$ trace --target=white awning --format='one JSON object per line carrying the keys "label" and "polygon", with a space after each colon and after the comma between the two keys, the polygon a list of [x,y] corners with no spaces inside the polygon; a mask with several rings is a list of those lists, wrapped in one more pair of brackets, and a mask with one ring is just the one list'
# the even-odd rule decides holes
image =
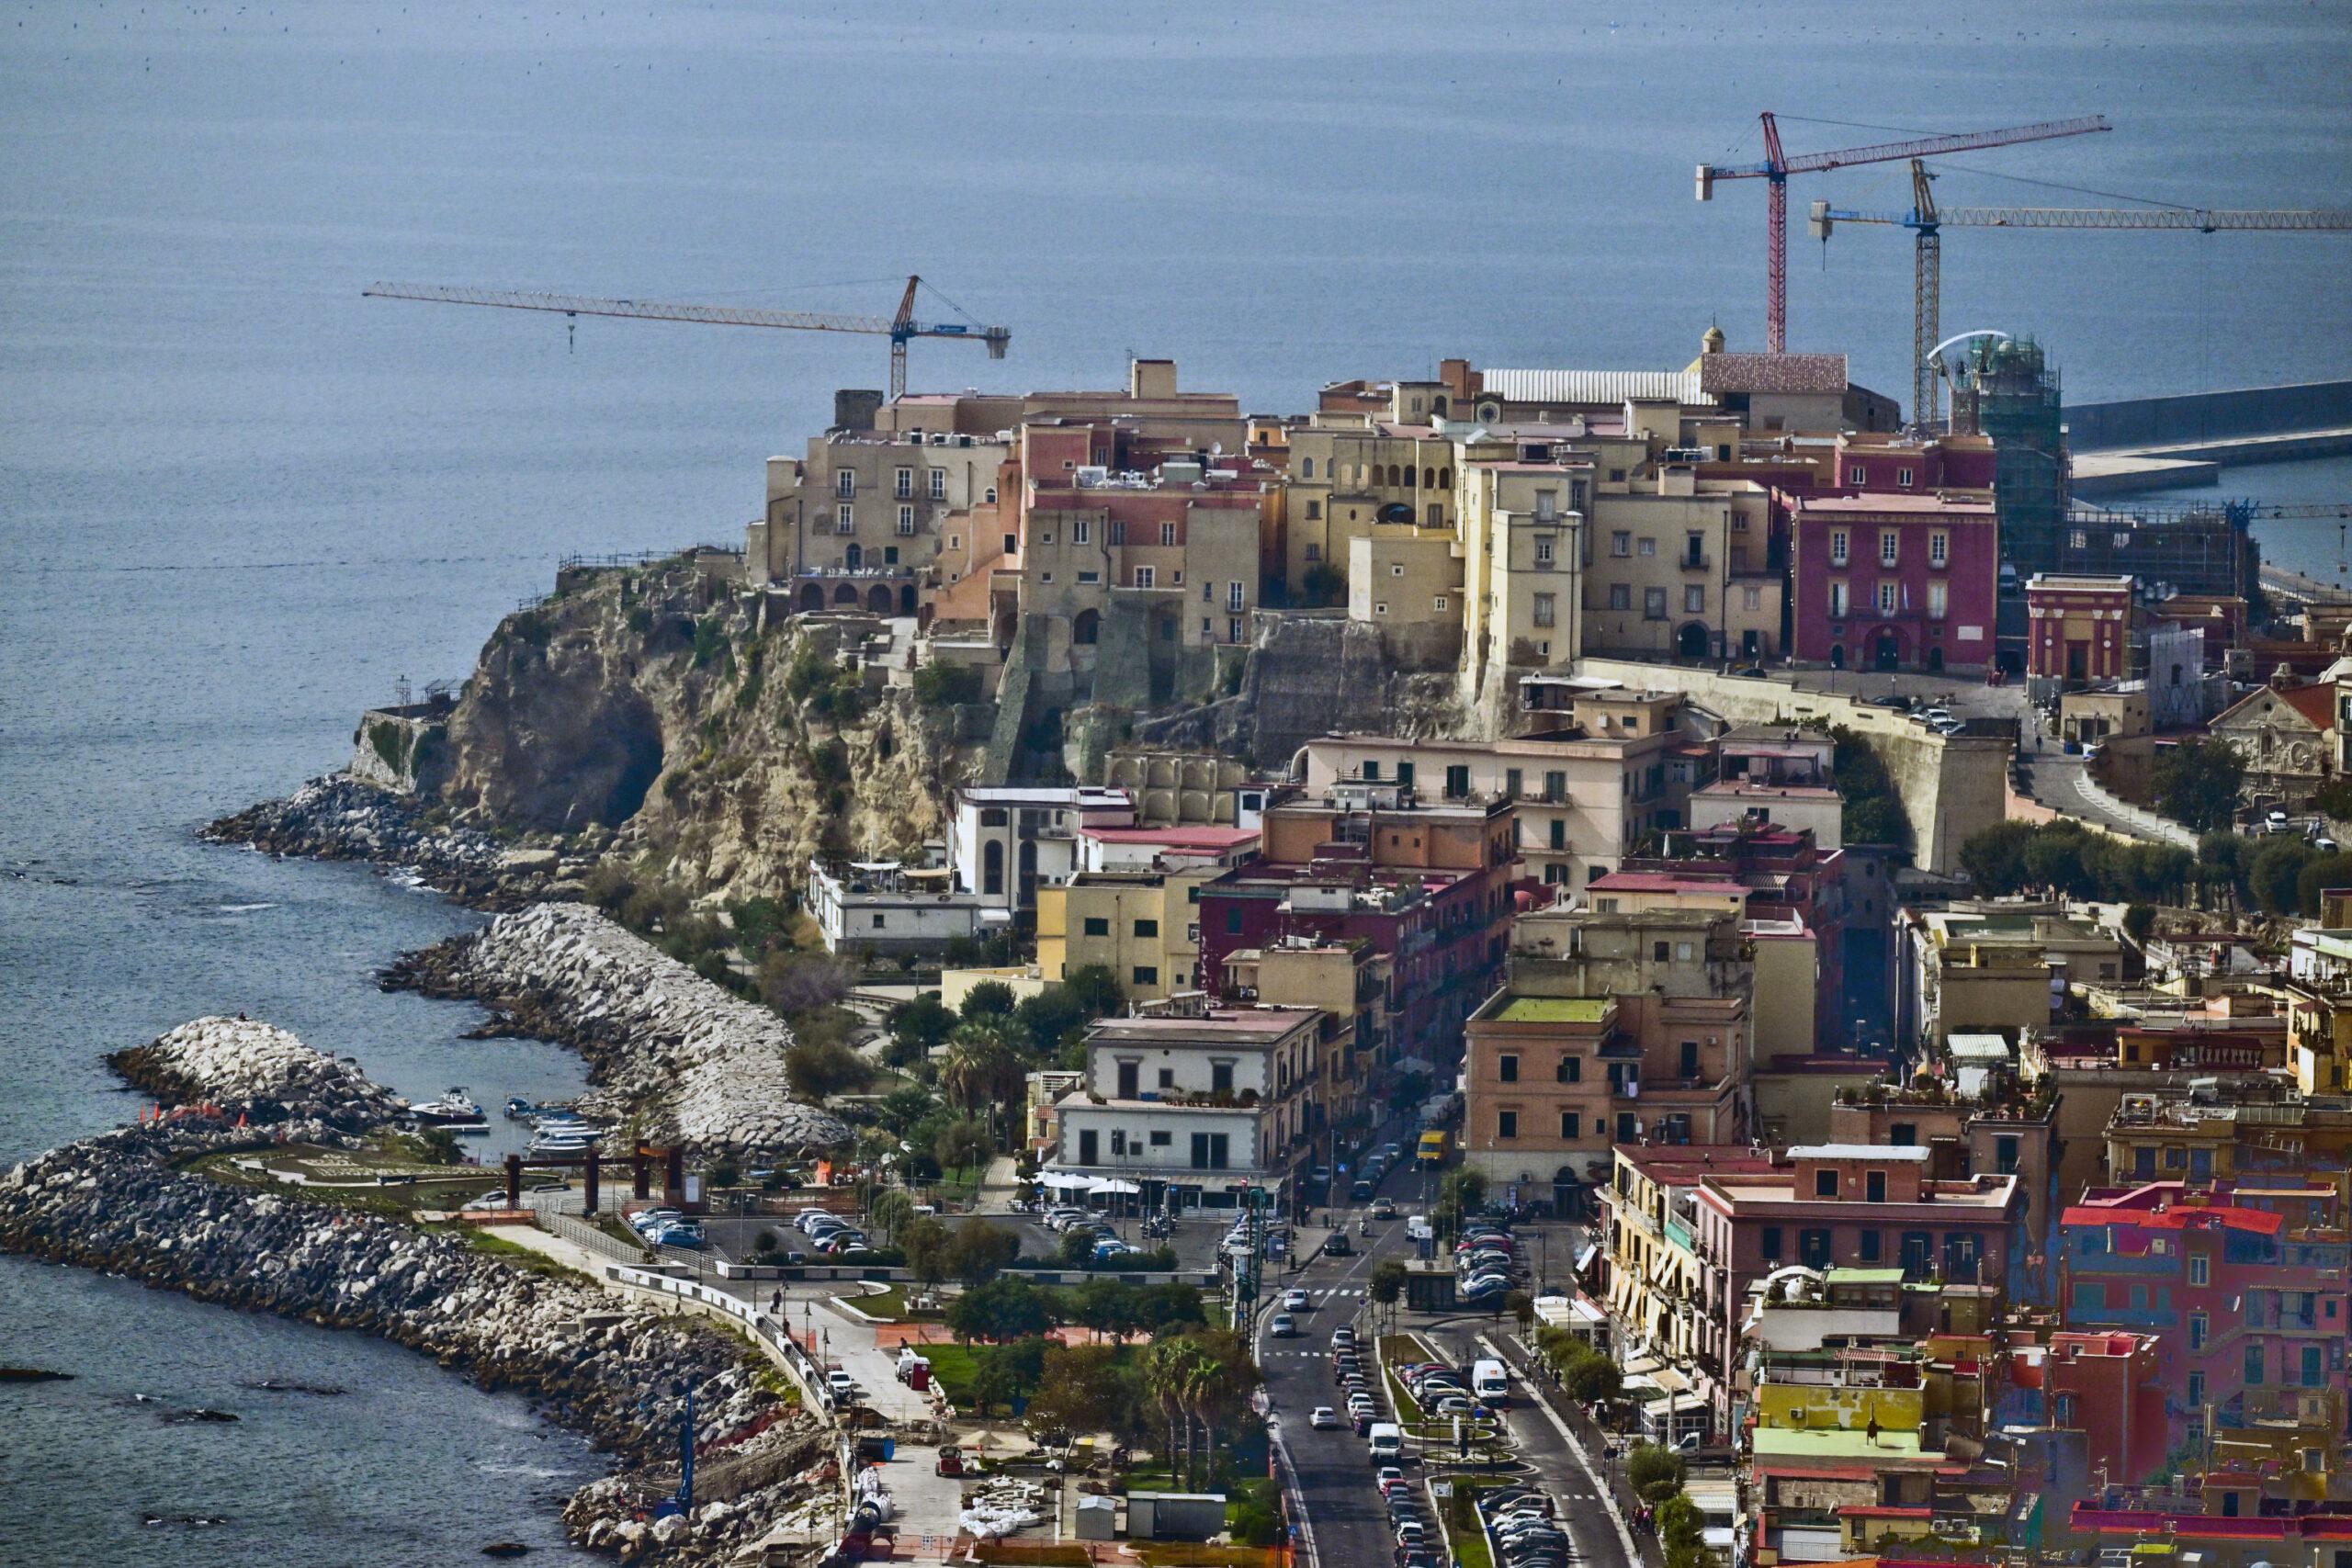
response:
{"label": "white awning", "polygon": [[1036,1179],[1040,1185],[1057,1190],[1090,1189],[1096,1179],[1075,1173],[1053,1171],[1040,1171]]}
{"label": "white awning", "polygon": [[1097,1178],[1089,1182],[1089,1190],[1092,1192],[1118,1194],[1140,1194],[1141,1189],[1137,1183],[1124,1179],[1111,1178]]}

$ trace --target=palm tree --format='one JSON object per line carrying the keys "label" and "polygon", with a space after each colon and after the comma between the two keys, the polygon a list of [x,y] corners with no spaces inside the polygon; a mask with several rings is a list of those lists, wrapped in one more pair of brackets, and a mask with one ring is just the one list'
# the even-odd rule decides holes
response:
{"label": "palm tree", "polygon": [[941,1067],[940,1087],[943,1095],[970,1116],[985,1113],[989,1117],[991,1132],[997,1132],[996,1117],[1002,1105],[1019,1097],[1025,1083],[1026,1070],[1009,1021],[993,1017],[970,1020],[958,1026]]}
{"label": "palm tree", "polygon": [[1189,1416],[1184,1404],[1185,1377],[1190,1348],[1181,1337],[1158,1339],[1144,1353],[1143,1367],[1146,1388],[1159,1405],[1165,1418],[1168,1438],[1165,1456],[1172,1476],[1178,1472],[1178,1423],[1181,1414],[1186,1421],[1184,1450],[1189,1456],[1190,1441]]}

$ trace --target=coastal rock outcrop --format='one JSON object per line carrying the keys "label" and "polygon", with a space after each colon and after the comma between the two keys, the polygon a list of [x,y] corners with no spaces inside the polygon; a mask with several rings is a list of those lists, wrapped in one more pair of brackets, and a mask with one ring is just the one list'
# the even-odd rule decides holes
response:
{"label": "coastal rock outcrop", "polygon": [[492,837],[476,829],[430,826],[416,801],[345,773],[314,778],[285,800],[264,802],[208,825],[199,835],[208,841],[247,845],[272,854],[368,862],[381,866],[411,870],[428,886],[468,903],[493,908],[511,907],[535,897],[536,868],[522,865]]}
{"label": "coastal rock outcrop", "polygon": [[257,1121],[277,1122],[297,1114],[313,1116],[344,1133],[358,1132],[390,1119],[401,1109],[397,1099],[354,1066],[313,1050],[291,1033],[258,1021],[209,1016],[180,1025],[148,1043],[109,1055],[107,1063],[130,1083],[162,1100],[241,1105]]}
{"label": "coastal rock outcrop", "polygon": [[580,1104],[593,1113],[637,1116],[647,1136],[714,1153],[763,1155],[830,1148],[848,1141],[851,1130],[837,1117],[794,1097],[784,1063],[795,1037],[782,1019],[708,981],[586,905],[552,902],[498,916],[480,931],[401,957],[384,973],[386,987],[476,999],[508,1015],[513,1028],[574,1045],[587,1057],[597,1087]]}
{"label": "coastal rock outcrop", "polygon": [[[673,1484],[684,1388],[694,1389],[696,1442],[724,1452],[746,1482],[730,1508],[680,1527],[662,1546],[670,1561],[719,1561],[757,1539],[778,1518],[805,1513],[817,1491],[811,1455],[822,1449],[824,1427],[768,1392],[764,1363],[741,1342],[700,1323],[622,1301],[585,1279],[520,1269],[476,1249],[463,1235],[426,1231],[375,1213],[211,1179],[188,1165],[203,1156],[289,1141],[350,1142],[325,1116],[390,1097],[353,1071],[266,1025],[226,1030],[207,1019],[141,1048],[141,1072],[167,1073],[218,1107],[126,1128],[52,1150],[0,1176],[0,1249],[115,1272],[205,1301],[380,1335],[434,1357],[486,1387],[524,1392],[548,1415],[625,1458],[628,1473],[584,1487],[565,1517],[576,1539],[611,1544]],[[266,1105],[286,1113],[266,1134],[236,1121]],[[230,1084],[251,1085],[257,1099],[239,1101],[223,1092]]]}

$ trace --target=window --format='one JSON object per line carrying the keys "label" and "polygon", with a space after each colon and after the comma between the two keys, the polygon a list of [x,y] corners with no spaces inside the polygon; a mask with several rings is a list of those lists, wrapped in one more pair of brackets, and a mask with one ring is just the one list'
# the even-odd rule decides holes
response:
{"label": "window", "polygon": [[1378,760],[1367,758],[1362,762],[1360,770],[1362,778],[1369,782],[1377,782],[1382,777],[1382,764]]}
{"label": "window", "polygon": [[1615,611],[1629,611],[1631,607],[1631,585],[1624,583],[1611,583],[1609,587],[1609,609]]}
{"label": "window", "polygon": [[1216,1093],[1230,1093],[1234,1086],[1234,1064],[1229,1061],[1212,1062],[1211,1072],[1211,1092]]}
{"label": "window", "polygon": [[1544,800],[1556,803],[1566,800],[1566,771],[1548,771],[1544,776]]}
{"label": "window", "polygon": [[1684,591],[1684,610],[1686,614],[1694,615],[1703,614],[1705,609],[1705,588],[1700,585],[1687,585]]}
{"label": "window", "polygon": [[1227,641],[1235,643],[1242,642],[1244,636],[1244,622],[1239,616],[1228,619],[1227,629]]}
{"label": "window", "polygon": [[1759,586],[1744,586],[1742,592],[1742,609],[1750,612],[1759,611],[1761,607],[1761,591]]}
{"label": "window", "polygon": [[1085,545],[1091,543],[1091,522],[1086,519],[1080,519],[1073,522],[1071,528],[1071,539],[1074,544]]}
{"label": "window", "polygon": [[2210,1325],[2208,1315],[2203,1313],[2194,1313],[2188,1318],[2188,1333],[2189,1348],[2191,1351],[2202,1350],[2207,1340]]}
{"label": "window", "polygon": [[854,470],[844,469],[836,473],[836,494],[844,498],[854,497],[856,491],[856,478]]}
{"label": "window", "polygon": [[1581,1118],[1578,1112],[1562,1111],[1559,1116],[1560,1127],[1560,1137],[1564,1140],[1576,1140],[1581,1136]]}
{"label": "window", "polygon": [[902,536],[912,536],[916,531],[915,509],[911,504],[899,506],[897,510],[897,533]]}
{"label": "window", "polygon": [[1088,917],[1083,920],[1083,934],[1089,937],[1108,937],[1110,933],[1110,923],[1107,918]]}
{"label": "window", "polygon": [[1386,602],[1376,602],[1374,605],[1374,613],[1378,615],[1385,615],[1388,613]]}
{"label": "window", "polygon": [[1162,523],[1159,531],[1159,542],[1162,547],[1174,547],[1177,543],[1177,525],[1173,523]]}
{"label": "window", "polygon": [[1532,596],[1532,624],[1538,626],[1553,626],[1555,623],[1555,595],[1549,593],[1537,593]]}
{"label": "window", "polygon": [[1572,1055],[1564,1055],[1559,1058],[1555,1070],[1556,1080],[1563,1083],[1577,1083],[1581,1081],[1581,1058]]}
{"label": "window", "polygon": [[1151,1130],[1148,1134],[1149,1145],[1153,1147],[1167,1147],[1171,1145],[1172,1134],[1169,1130]]}
{"label": "window", "polygon": [[1815,1196],[1821,1198],[1837,1198],[1839,1190],[1839,1173],[1834,1169],[1818,1169],[1815,1174]]}
{"label": "window", "polygon": [[1621,558],[1630,557],[1631,552],[1631,534],[1626,531],[1616,531],[1611,535],[1611,556]]}
{"label": "window", "polygon": [[1125,542],[1125,525],[1124,520],[1113,519],[1107,523],[1106,544],[1113,546],[1124,546]]}
{"label": "window", "polygon": [[837,534],[851,535],[854,530],[854,506],[846,503],[837,506],[836,520]]}
{"label": "window", "polygon": [[1894,614],[1898,602],[1898,584],[1892,581],[1882,580],[1877,585],[1876,601],[1879,613],[1883,615]]}
{"label": "window", "polygon": [[1446,595],[1436,595],[1433,600],[1433,612],[1442,614],[1447,612],[1449,607],[1449,601]]}
{"label": "window", "polygon": [[1899,488],[1911,488],[1914,483],[1914,470],[1908,468],[1899,468],[1896,471],[1896,483]]}
{"label": "window", "polygon": [[1638,548],[1639,556],[1647,558],[1656,556],[1656,540],[1649,537],[1644,537],[1639,540]]}
{"label": "window", "polygon": [[1768,1261],[1778,1262],[1782,1256],[1782,1236],[1781,1228],[1778,1226],[1765,1226],[1760,1228],[1759,1247],[1762,1257]]}
{"label": "window", "polygon": [[894,484],[894,497],[900,499],[910,499],[913,493],[913,470],[910,468],[901,467],[895,470]]}
{"label": "window", "polygon": [[1506,1110],[1498,1112],[1497,1122],[1497,1137],[1502,1140],[1514,1140],[1518,1135],[1518,1114],[1516,1111]]}
{"label": "window", "polygon": [[2210,1284],[2210,1258],[2206,1254],[2197,1253],[2188,1258],[2188,1283],[2192,1286],[2201,1287]]}
{"label": "window", "polygon": [[1137,965],[1131,970],[1132,983],[1138,986],[1156,986],[1159,982],[1159,974],[1156,966]]}
{"label": "window", "polygon": [[1447,799],[1464,799],[1470,792],[1469,769],[1466,764],[1453,764],[1446,767],[1444,780],[1444,795]]}
{"label": "window", "polygon": [[1229,908],[1226,911],[1226,930],[1227,934],[1240,934],[1244,930],[1243,913],[1240,908],[1237,906]]}
{"label": "window", "polygon": [[2205,1374],[2201,1372],[2191,1372],[2188,1375],[2187,1391],[2187,1402],[2192,1408],[2202,1405],[2204,1402],[2206,1383]]}
{"label": "window", "polygon": [[1549,539],[1539,539],[1534,542],[1534,559],[1537,567],[1551,567],[1555,562],[1555,543]]}
{"label": "window", "polygon": [[1138,919],[1134,923],[1134,935],[1139,939],[1155,939],[1159,935],[1159,923],[1156,919]]}
{"label": "window", "polygon": [[1228,584],[1227,607],[1229,612],[1237,612],[1245,609],[1245,586],[1243,582],[1237,581]]}
{"label": "window", "polygon": [[1849,466],[1849,484],[1857,487],[1866,485],[1868,481],[1868,470],[1866,466],[1858,464]]}
{"label": "window", "polygon": [[1870,1202],[1882,1203],[1887,1201],[1887,1174],[1882,1170],[1870,1170],[1865,1175],[1865,1200]]}
{"label": "window", "polygon": [[2267,1381],[2266,1346],[2261,1340],[2251,1340],[2245,1344],[2244,1353],[2244,1382],[2248,1386],[2260,1386]]}
{"label": "window", "polygon": [[1948,583],[1939,580],[1928,583],[1928,613],[1930,619],[1939,621],[1946,618],[1948,612]]}
{"label": "window", "polygon": [[1800,1233],[1800,1259],[1808,1268],[1821,1269],[1828,1268],[1831,1262],[1832,1244],[1832,1233],[1826,1228],[1808,1228]]}
{"label": "window", "polygon": [[1830,565],[1840,567],[1849,564],[1849,535],[1846,529],[1831,530],[1829,536]]}
{"label": "window", "polygon": [[928,471],[929,497],[934,501],[944,501],[947,497],[946,474],[945,470],[934,468]]}
{"label": "window", "polygon": [[1498,1080],[1507,1083],[1519,1082],[1519,1056],[1515,1054],[1504,1054],[1498,1056]]}
{"label": "window", "polygon": [[1417,766],[1414,761],[1408,760],[1398,761],[1395,772],[1396,781],[1401,785],[1409,787],[1416,782],[1417,773]]}
{"label": "window", "polygon": [[878,930],[884,929],[886,921],[885,917],[882,913],[877,912],[873,915],[871,919],[872,929]]}
{"label": "window", "polygon": [[1645,589],[1644,615],[1645,619],[1662,620],[1667,618],[1667,590],[1661,586]]}
{"label": "window", "polygon": [[1149,566],[1137,566],[1133,569],[1133,586],[1141,589],[1150,589],[1156,585],[1156,570]]}
{"label": "window", "polygon": [[1882,1235],[1877,1229],[1865,1229],[1858,1233],[1858,1258],[1864,1263],[1875,1263],[1880,1261],[1882,1254]]}
{"label": "window", "polygon": [[2320,1387],[2324,1382],[2326,1354],[2324,1347],[2316,1345],[2306,1345],[2300,1348],[2300,1382],[2306,1387]]}
{"label": "window", "polygon": [[1899,535],[1894,530],[1885,530],[1881,532],[1879,559],[1882,566],[1892,566],[1898,562],[1898,546]]}
{"label": "window", "polygon": [[1948,564],[1949,535],[1946,531],[1936,531],[1929,534],[1928,557],[1931,566],[1941,567]]}

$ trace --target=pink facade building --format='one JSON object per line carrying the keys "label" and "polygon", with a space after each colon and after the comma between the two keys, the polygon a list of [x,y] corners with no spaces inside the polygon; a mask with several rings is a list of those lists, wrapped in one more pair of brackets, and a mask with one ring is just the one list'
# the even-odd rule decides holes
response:
{"label": "pink facade building", "polygon": [[1846,495],[1781,495],[1792,519],[1792,646],[1796,659],[1838,668],[1933,670],[1981,667],[1991,662],[1998,573],[1998,528],[1992,501],[1901,491]]}

